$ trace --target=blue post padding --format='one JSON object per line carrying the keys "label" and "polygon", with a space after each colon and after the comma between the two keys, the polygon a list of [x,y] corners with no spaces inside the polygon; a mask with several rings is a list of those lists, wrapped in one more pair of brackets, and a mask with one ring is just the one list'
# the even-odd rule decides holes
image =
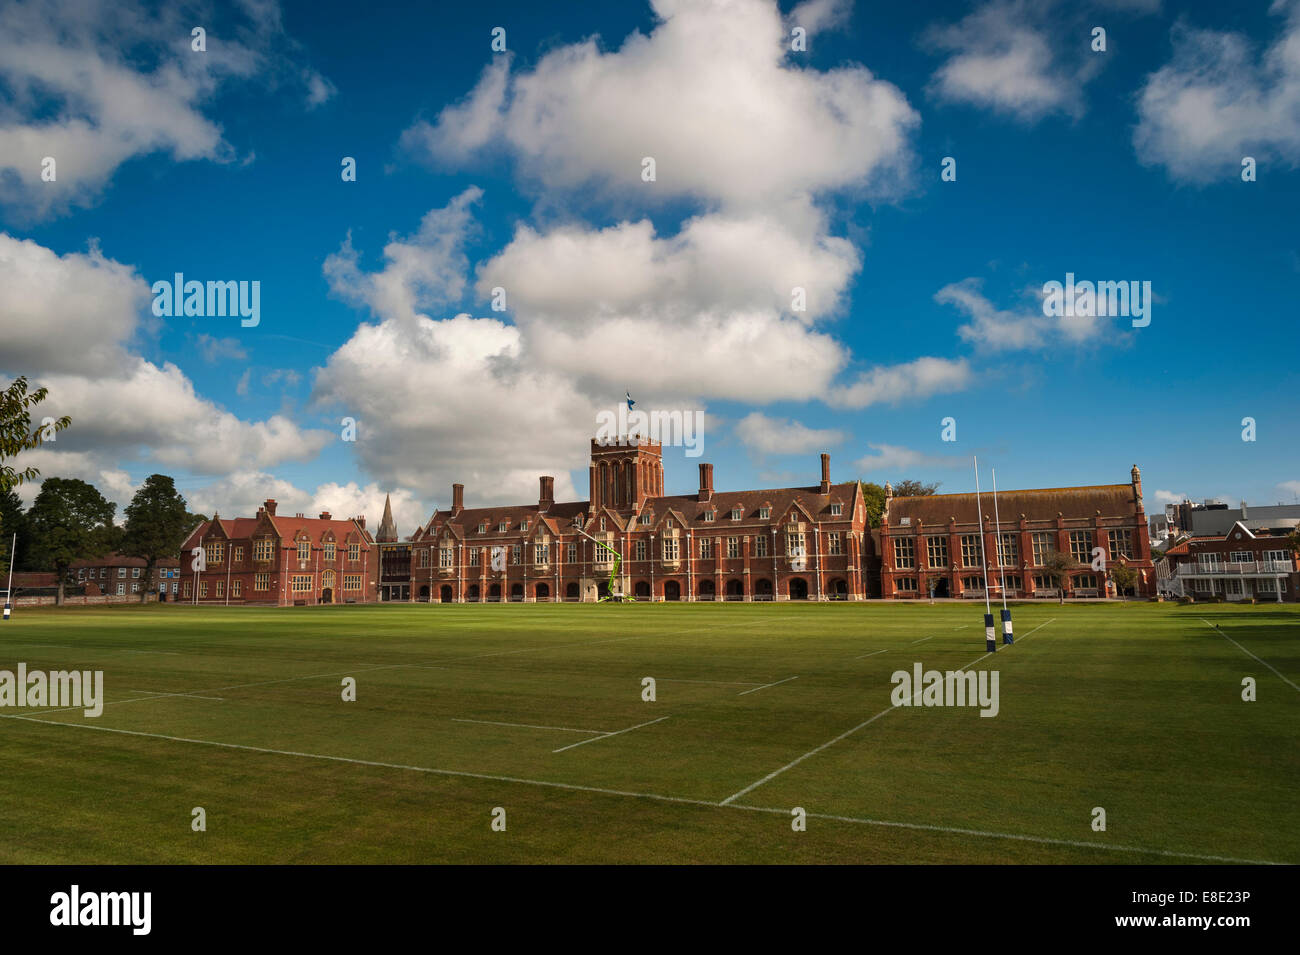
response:
{"label": "blue post padding", "polygon": [[984,615],[985,628],[986,632],[986,650],[993,653],[996,649],[996,643],[994,621],[992,613]]}
{"label": "blue post padding", "polygon": [[1003,625],[1003,644],[1013,644],[1013,627],[1010,609],[1004,609],[1000,612]]}

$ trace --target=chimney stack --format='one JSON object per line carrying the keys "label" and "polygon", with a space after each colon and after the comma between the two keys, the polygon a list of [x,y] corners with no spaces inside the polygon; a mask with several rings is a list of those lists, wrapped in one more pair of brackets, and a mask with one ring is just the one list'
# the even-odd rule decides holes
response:
{"label": "chimney stack", "polygon": [[699,463],[699,482],[698,501],[703,502],[710,501],[713,494],[713,465],[710,463]]}
{"label": "chimney stack", "polygon": [[830,457],[829,453],[821,453],[821,474],[820,493],[824,494],[829,493],[830,487]]}
{"label": "chimney stack", "polygon": [[273,518],[276,514],[276,507],[277,503],[275,499],[267,499],[264,503],[264,510]]}
{"label": "chimney stack", "polygon": [[539,509],[546,510],[554,501],[554,476],[541,476],[539,479],[540,490],[539,495]]}
{"label": "chimney stack", "polygon": [[452,511],[455,515],[464,509],[463,501],[464,491],[464,485],[457,483],[452,486],[453,492]]}
{"label": "chimney stack", "polygon": [[1241,519],[1245,521],[1248,517],[1247,503],[1243,500],[1241,502]]}

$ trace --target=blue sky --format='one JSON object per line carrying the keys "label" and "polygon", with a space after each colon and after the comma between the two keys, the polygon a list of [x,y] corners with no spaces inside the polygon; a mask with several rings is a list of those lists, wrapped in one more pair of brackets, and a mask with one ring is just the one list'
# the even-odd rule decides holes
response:
{"label": "blue sky", "polygon": [[[196,508],[236,515],[275,495],[284,510],[377,514],[390,491],[405,534],[462,481],[471,505],[534,499],[537,474],[557,474],[557,497],[586,496],[586,443],[597,413],[631,392],[640,407],[705,411],[705,450],[720,489],[815,483],[818,451],[831,451],[835,480],[920,478],[967,491],[974,453],[1005,488],[1122,482],[1138,462],[1151,512],[1169,495],[1273,503],[1300,495],[1295,358],[1300,236],[1300,4],[1154,2],[878,4],[764,2],[468,5],[296,3],[89,5],[65,2],[0,5],[0,376],[24,374],[51,388],[50,413],[71,414],[74,426],[30,459],[47,475],[83,476],[121,504],[153,470],[173,474]],[[1042,285],[1064,278],[1150,281],[1154,296],[1149,327],[1107,317],[1066,323],[1042,315]],[[149,286],[180,271],[191,279],[260,281],[260,324],[219,317],[153,317]],[[668,492],[693,490],[697,460],[665,448]],[[808,289],[808,311],[791,310],[792,286]],[[641,157],[656,157],[656,182],[641,180]],[[341,158],[356,158],[357,181],[341,181]],[[793,27],[807,30],[807,51],[789,50]],[[341,440],[342,417],[357,419],[357,441]],[[56,182],[40,180],[43,157],[57,159]],[[192,26],[205,26],[207,50],[191,50]],[[1241,157],[1256,158],[1256,181],[1242,182]],[[956,159],[957,181],[940,181],[943,157]],[[493,27],[505,28],[507,53],[491,50]],[[943,418],[956,419],[957,441],[940,440]],[[1242,441],[1242,418],[1256,419],[1256,441]],[[489,307],[496,286],[506,289],[506,311]],[[1106,29],[1106,51],[1090,49],[1096,26]]]}

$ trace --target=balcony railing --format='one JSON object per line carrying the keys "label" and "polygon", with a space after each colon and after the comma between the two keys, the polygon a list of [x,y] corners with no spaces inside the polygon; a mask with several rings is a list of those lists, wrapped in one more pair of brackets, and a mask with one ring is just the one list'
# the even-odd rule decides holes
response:
{"label": "balcony railing", "polygon": [[1180,563],[1176,569],[1176,577],[1189,577],[1215,575],[1240,575],[1292,573],[1295,569],[1295,562],[1291,560],[1197,563]]}

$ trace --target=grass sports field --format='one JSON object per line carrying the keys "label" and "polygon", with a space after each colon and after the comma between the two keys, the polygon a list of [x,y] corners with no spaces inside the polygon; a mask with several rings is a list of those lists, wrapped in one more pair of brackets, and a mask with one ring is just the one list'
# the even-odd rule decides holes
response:
{"label": "grass sports field", "polygon": [[[106,705],[97,719],[74,710],[0,708],[0,863],[312,863],[341,862],[1134,863],[1240,861],[1300,863],[1300,612],[1294,606],[1038,605],[1015,608],[1017,643],[985,657],[981,605],[803,604],[392,606],[247,610],[163,606],[19,611],[0,631],[0,670],[102,669]],[[893,707],[891,674],[920,662],[926,670],[998,670],[999,710],[991,719],[972,707]],[[1257,701],[1242,701],[1244,676],[1257,680]],[[806,809],[806,831],[793,830],[792,806]],[[356,702],[342,700],[344,677],[356,678]],[[195,806],[206,811],[206,832],[190,828]],[[1093,831],[1094,806],[1106,810],[1106,831]],[[643,701],[644,677],[655,678],[655,702]],[[495,808],[505,809],[505,832],[491,828]]]}

